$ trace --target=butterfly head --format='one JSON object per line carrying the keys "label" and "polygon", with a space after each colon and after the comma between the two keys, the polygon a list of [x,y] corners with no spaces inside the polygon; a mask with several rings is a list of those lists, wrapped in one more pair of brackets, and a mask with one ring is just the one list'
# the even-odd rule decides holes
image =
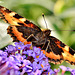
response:
{"label": "butterfly head", "polygon": [[51,34],[51,30],[47,29],[43,31],[46,36],[49,36]]}

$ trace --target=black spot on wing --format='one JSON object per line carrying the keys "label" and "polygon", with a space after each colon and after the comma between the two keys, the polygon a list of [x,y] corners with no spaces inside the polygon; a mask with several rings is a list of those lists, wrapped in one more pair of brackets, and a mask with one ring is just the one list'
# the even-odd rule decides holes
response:
{"label": "black spot on wing", "polygon": [[62,51],[63,52],[62,48],[59,48],[59,47],[55,45],[54,47],[56,47],[52,49],[55,54],[57,55],[61,55]]}
{"label": "black spot on wing", "polygon": [[13,38],[13,42],[16,42],[14,41],[18,42],[19,42],[19,41],[15,35],[12,31],[13,31],[11,26],[10,25],[7,29],[7,33]]}
{"label": "black spot on wing", "polygon": [[47,52],[48,53],[50,53],[52,51],[48,49]]}
{"label": "black spot on wing", "polygon": [[70,61],[68,60],[64,60],[70,63],[71,65],[75,65],[75,62]]}
{"label": "black spot on wing", "polygon": [[70,52],[73,56],[75,53],[75,51],[69,47],[69,54]]}
{"label": "black spot on wing", "polygon": [[13,12],[8,9],[5,9],[7,10],[3,10],[7,13],[10,13]]}
{"label": "black spot on wing", "polygon": [[63,50],[61,49],[63,48],[59,48],[56,42],[59,41],[60,42],[58,39],[52,36],[49,36],[50,41],[50,45],[51,49],[54,53],[54,54],[58,55],[62,55]]}
{"label": "black spot on wing", "polygon": [[31,23],[27,20],[25,21],[23,22],[27,24]]}
{"label": "black spot on wing", "polygon": [[18,18],[16,19],[22,18],[23,18],[23,17],[17,14],[16,14],[12,17]]}
{"label": "black spot on wing", "polygon": [[50,53],[52,50],[51,51],[51,47],[50,44],[47,50],[47,53]]}
{"label": "black spot on wing", "polygon": [[58,59],[56,59],[48,58],[49,61],[55,64],[58,64],[62,62],[64,60],[62,58]]}
{"label": "black spot on wing", "polygon": [[[48,41],[46,41],[42,48],[44,50],[46,50],[48,43]],[[49,47],[48,46],[48,48],[49,48]]]}
{"label": "black spot on wing", "polygon": [[22,23],[18,23],[19,25],[23,25],[24,27],[24,24]]}
{"label": "black spot on wing", "polygon": [[13,12],[8,9],[4,7],[0,6],[0,10],[2,10],[8,13],[10,13]]}
{"label": "black spot on wing", "polygon": [[66,45],[64,43],[60,42],[60,46],[64,48]]}
{"label": "black spot on wing", "polygon": [[37,26],[31,22],[27,20],[23,22],[25,23],[30,26],[27,26],[32,28],[36,29],[34,30],[41,31],[41,29]]}
{"label": "black spot on wing", "polygon": [[0,13],[0,18],[6,22],[8,23],[8,21],[7,21],[2,13]]}
{"label": "black spot on wing", "polygon": [[0,10],[5,7],[0,6]]}

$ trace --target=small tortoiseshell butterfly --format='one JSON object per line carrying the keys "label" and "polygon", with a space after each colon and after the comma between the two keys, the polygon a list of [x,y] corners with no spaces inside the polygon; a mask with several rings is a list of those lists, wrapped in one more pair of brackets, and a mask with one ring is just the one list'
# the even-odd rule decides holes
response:
{"label": "small tortoiseshell butterfly", "polygon": [[[37,26],[31,22],[29,21],[25,18],[24,18],[16,13],[2,6],[0,6],[0,18],[4,20],[5,21],[11,25],[7,28],[8,35],[9,33],[13,39],[13,41],[18,41],[25,42],[23,41],[27,40],[27,42],[32,42],[33,46],[41,47],[44,54],[46,54],[46,56],[47,56],[50,62],[56,64],[60,64],[64,60],[68,62],[73,65],[75,65],[75,51],[68,46],[66,45],[56,38],[52,36],[50,36],[51,30],[48,29],[43,31]],[[46,49],[46,53],[45,52]]]}

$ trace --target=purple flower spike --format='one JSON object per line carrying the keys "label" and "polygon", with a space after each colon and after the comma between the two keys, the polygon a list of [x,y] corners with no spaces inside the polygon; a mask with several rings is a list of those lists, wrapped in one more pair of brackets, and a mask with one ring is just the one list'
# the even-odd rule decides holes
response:
{"label": "purple flower spike", "polygon": [[7,46],[5,51],[9,53],[13,53],[17,51],[16,47],[12,45],[8,45],[10,46]]}
{"label": "purple flower spike", "polygon": [[70,71],[71,73],[72,69],[68,67],[67,67],[67,71]]}
{"label": "purple flower spike", "polygon": [[6,62],[8,54],[6,53],[8,52],[4,52],[0,50],[0,65],[5,62]]}
{"label": "purple flower spike", "polygon": [[37,69],[34,73],[33,71],[33,75],[41,75],[41,70],[39,70]]}
{"label": "purple flower spike", "polygon": [[16,45],[17,50],[24,50],[22,49],[26,50],[30,49],[31,44],[24,45],[24,43],[20,42],[15,42],[15,47]]}
{"label": "purple flower spike", "polygon": [[51,68],[47,75],[53,75],[54,73],[54,72]]}
{"label": "purple flower spike", "polygon": [[42,59],[39,63],[41,66],[43,70],[48,70],[46,69],[50,66],[47,59],[48,58],[44,58],[44,60]]}
{"label": "purple flower spike", "polygon": [[65,71],[70,71],[71,73],[71,75],[75,75],[75,69],[72,69],[68,67],[66,67],[62,65],[60,67],[62,70],[62,75],[64,75]]}
{"label": "purple flower spike", "polygon": [[33,67],[33,71],[36,71],[36,69],[42,69],[40,64],[38,64],[35,60],[32,65]]}
{"label": "purple flower spike", "polygon": [[71,72],[71,75],[75,75],[75,70],[74,68]]}
{"label": "purple flower spike", "polygon": [[15,46],[17,49],[18,50],[23,50],[25,46],[22,42],[17,43],[19,42],[15,42]]}
{"label": "purple flower spike", "polygon": [[69,69],[67,70],[71,72],[71,75],[75,75],[75,69],[70,69],[72,68],[66,67]]}
{"label": "purple flower spike", "polygon": [[37,54],[35,55],[40,55],[41,51],[41,49],[34,46],[33,49],[33,51]]}
{"label": "purple flower spike", "polygon": [[64,75],[65,71],[69,71],[66,69],[68,68],[62,65],[60,67],[62,70],[62,75]]}
{"label": "purple flower spike", "polygon": [[58,69],[54,69],[55,74],[53,75],[58,75],[58,71],[59,73],[60,71],[59,67]]}
{"label": "purple flower spike", "polygon": [[65,71],[67,71],[67,67],[66,67],[62,65],[61,64],[60,68]]}

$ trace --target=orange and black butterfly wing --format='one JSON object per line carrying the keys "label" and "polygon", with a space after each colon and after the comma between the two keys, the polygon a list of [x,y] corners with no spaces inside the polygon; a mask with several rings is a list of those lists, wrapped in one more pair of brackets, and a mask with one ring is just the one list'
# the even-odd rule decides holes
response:
{"label": "orange and black butterfly wing", "polygon": [[42,30],[37,26],[31,22],[29,21],[25,18],[10,10],[2,6],[0,6],[0,18],[2,19],[11,25],[23,26],[33,28],[34,29],[35,27],[35,30],[40,31]]}
{"label": "orange and black butterfly wing", "polygon": [[66,45],[56,38],[52,36],[49,36],[50,42],[49,48],[48,49],[46,53],[46,55],[50,61],[51,62],[55,64],[59,64],[64,60],[68,62],[73,65],[75,65],[75,51],[73,49]]}
{"label": "orange and black butterfly wing", "polygon": [[19,41],[24,42],[26,38],[32,34],[34,34],[34,35],[42,30],[37,26],[31,22],[29,21],[25,18],[24,18],[16,13],[4,7],[0,6],[0,18],[4,20],[5,21],[10,24],[10,25],[7,30],[8,34],[10,34],[13,39],[13,41]]}
{"label": "orange and black butterfly wing", "polygon": [[[32,28],[23,26],[15,26],[17,25],[13,26],[15,25],[10,25],[7,29],[8,34],[10,34],[13,39],[14,42],[18,42],[19,41],[24,42],[32,33],[34,35],[38,33],[39,31],[36,30]],[[31,39],[33,40],[34,39],[35,42],[35,39],[34,38]],[[26,42],[25,43],[26,45]]]}

